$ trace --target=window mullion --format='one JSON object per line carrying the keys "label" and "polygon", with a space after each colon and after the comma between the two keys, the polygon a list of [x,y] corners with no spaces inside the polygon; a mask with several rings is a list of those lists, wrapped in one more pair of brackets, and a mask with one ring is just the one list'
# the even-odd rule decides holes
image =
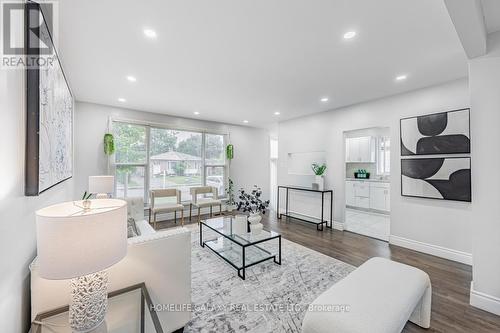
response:
{"label": "window mullion", "polygon": [[206,186],[206,173],[207,175],[206,169],[207,165],[206,164],[206,153],[205,149],[206,143],[206,133],[202,133],[202,145],[201,149],[202,157],[202,180],[203,186]]}
{"label": "window mullion", "polygon": [[148,196],[150,189],[150,151],[151,141],[150,143],[151,138],[150,131],[151,133],[151,128],[150,126],[146,126],[146,161],[145,170],[144,191],[144,205],[149,204],[149,194]]}

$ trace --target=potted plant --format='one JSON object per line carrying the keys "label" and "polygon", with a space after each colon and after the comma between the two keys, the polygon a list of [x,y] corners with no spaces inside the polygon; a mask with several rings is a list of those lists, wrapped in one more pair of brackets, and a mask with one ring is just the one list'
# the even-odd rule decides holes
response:
{"label": "potted plant", "polygon": [[226,208],[228,212],[232,212],[236,207],[236,205],[234,193],[234,182],[229,177],[228,181],[228,185],[226,189],[226,191],[228,199],[226,203]]}
{"label": "potted plant", "polygon": [[87,191],[85,191],[82,197],[82,202],[84,210],[90,210],[91,205],[91,201],[90,198],[92,195],[92,193],[87,193]]}
{"label": "potted plant", "polygon": [[260,214],[265,214],[266,210],[270,204],[269,200],[262,200],[262,189],[255,184],[251,192],[247,192],[243,189],[240,189],[238,197],[240,201],[238,202],[237,211],[248,212],[250,215],[248,220],[252,225],[257,224],[261,221],[262,217]]}
{"label": "potted plant", "polygon": [[115,152],[114,135],[110,133],[106,133],[105,135],[104,133],[103,144],[104,152],[107,157],[107,169],[109,175],[110,163],[110,156]]}
{"label": "potted plant", "polygon": [[326,171],[326,164],[322,164],[312,163],[311,167],[315,175],[315,182],[313,185],[313,187],[317,186],[319,190],[323,190],[324,188],[324,180],[323,176],[325,171]]}

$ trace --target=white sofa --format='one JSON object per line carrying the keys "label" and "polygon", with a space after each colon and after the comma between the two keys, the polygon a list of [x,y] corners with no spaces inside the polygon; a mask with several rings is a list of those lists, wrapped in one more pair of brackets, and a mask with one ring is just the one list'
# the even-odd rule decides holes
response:
{"label": "white sofa", "polygon": [[[191,304],[191,235],[189,230],[182,227],[156,232],[144,218],[144,207],[141,199],[127,199],[129,216],[135,217],[141,235],[128,239],[128,252],[125,258],[107,270],[109,275],[109,291],[114,291],[138,283],[145,282],[151,297],[153,304]],[[41,278],[38,274],[38,267],[35,259],[30,266],[31,274],[31,315],[32,321],[37,314],[66,305],[69,301],[69,280],[49,280]],[[161,311],[157,313],[164,332],[172,332],[185,326],[191,318],[191,312],[177,312]]]}
{"label": "white sofa", "polygon": [[428,275],[420,269],[386,259],[377,257],[370,259],[318,297],[313,301],[304,318],[302,326],[302,333],[367,333],[398,333],[402,331],[408,320],[424,328],[430,328],[431,306],[431,297],[432,293],[430,280]]}

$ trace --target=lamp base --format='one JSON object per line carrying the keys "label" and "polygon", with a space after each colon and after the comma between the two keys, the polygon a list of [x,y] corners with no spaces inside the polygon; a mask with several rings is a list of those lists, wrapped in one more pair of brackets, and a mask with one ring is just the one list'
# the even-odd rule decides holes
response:
{"label": "lamp base", "polygon": [[108,274],[104,271],[99,272],[71,279],[70,283],[71,289],[71,297],[69,309],[69,321],[72,331],[82,333],[92,331],[102,324],[104,320],[108,303],[107,296]]}

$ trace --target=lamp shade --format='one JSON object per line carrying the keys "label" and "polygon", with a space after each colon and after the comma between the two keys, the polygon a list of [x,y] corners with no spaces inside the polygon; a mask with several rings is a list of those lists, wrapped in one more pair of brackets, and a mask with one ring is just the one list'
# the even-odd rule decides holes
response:
{"label": "lamp shade", "polygon": [[40,276],[47,279],[68,279],[102,271],[124,258],[127,252],[127,210],[126,201],[114,199],[101,199],[99,200],[91,200],[91,207],[88,211],[83,209],[82,201],[66,202],[44,208],[36,212],[37,246],[37,260],[40,271]]}
{"label": "lamp shade", "polygon": [[112,193],[114,190],[114,176],[89,176],[89,192],[92,193]]}

